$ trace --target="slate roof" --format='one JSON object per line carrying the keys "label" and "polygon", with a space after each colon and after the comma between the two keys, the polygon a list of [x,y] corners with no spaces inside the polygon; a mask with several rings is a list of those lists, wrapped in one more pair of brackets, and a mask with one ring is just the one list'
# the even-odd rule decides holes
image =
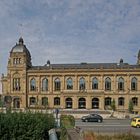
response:
{"label": "slate roof", "polygon": [[35,70],[55,69],[53,70],[61,69],[133,69],[140,68],[140,65],[130,65],[127,63],[117,64],[119,63],[82,63],[78,64],[51,64],[48,66],[47,64],[43,66],[33,66],[29,69]]}

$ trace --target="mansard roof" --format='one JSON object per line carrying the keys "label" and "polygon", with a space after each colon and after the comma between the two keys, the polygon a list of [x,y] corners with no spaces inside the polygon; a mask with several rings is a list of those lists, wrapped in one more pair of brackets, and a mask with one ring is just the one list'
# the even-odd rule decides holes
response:
{"label": "mansard roof", "polygon": [[40,70],[51,69],[55,70],[60,69],[131,69],[140,68],[140,65],[130,65],[127,63],[120,63],[122,64],[118,63],[82,63],[78,64],[51,64],[48,66],[49,65],[39,66],[33,66],[29,69],[36,70]]}

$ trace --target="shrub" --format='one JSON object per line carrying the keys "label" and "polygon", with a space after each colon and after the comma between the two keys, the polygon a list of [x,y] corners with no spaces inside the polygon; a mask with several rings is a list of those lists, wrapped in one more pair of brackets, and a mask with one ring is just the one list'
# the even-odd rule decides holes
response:
{"label": "shrub", "polygon": [[114,98],[113,101],[111,103],[111,107],[114,112],[116,109],[116,105],[115,100]]}
{"label": "shrub", "polygon": [[60,120],[60,126],[62,127],[69,128],[73,128],[75,125],[75,118],[71,115],[61,115]]}
{"label": "shrub", "polygon": [[54,127],[54,123],[55,121],[53,117],[53,115],[47,114],[38,113],[34,113],[34,114],[30,112],[26,113],[10,113],[11,112],[4,114],[5,113],[0,113],[0,138],[1,140],[10,139],[26,140],[26,139],[30,140],[28,139],[37,140],[35,139],[40,140],[48,138],[48,130],[49,130]]}
{"label": "shrub", "polygon": [[129,106],[128,107],[129,113],[132,113],[133,111],[134,106],[132,100],[129,101]]}
{"label": "shrub", "polygon": [[67,129],[64,127],[61,128],[60,136],[60,140],[67,140],[68,135],[67,134]]}
{"label": "shrub", "polygon": [[134,135],[130,132],[124,134],[120,134],[108,135],[98,135],[93,133],[95,132],[91,131],[84,131],[83,138],[85,140],[139,140],[140,138],[139,136]]}

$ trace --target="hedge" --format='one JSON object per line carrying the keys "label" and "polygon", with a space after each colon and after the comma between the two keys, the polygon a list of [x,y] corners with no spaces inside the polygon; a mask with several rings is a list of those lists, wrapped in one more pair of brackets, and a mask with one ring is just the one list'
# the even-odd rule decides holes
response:
{"label": "hedge", "polygon": [[0,113],[0,140],[39,140],[48,139],[48,130],[53,129],[55,124],[55,120],[53,116],[54,115],[49,114],[35,113],[27,112],[29,113]]}

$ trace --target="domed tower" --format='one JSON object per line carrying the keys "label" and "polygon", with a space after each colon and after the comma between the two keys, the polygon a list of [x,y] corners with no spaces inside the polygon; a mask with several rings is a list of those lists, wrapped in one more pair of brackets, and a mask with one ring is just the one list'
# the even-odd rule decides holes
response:
{"label": "domed tower", "polygon": [[137,58],[137,64],[140,65],[140,50],[139,50]]}
{"label": "domed tower", "polygon": [[16,44],[12,49],[10,53],[10,58],[8,63],[8,67],[15,67],[16,65],[16,69],[18,67],[27,67],[25,68],[31,67],[32,63],[31,65],[31,56],[29,51],[24,44],[24,43],[22,36],[19,40],[18,44],[17,42]]}
{"label": "domed tower", "polygon": [[[10,56],[8,62],[7,73],[7,77],[4,88],[5,89],[4,94],[5,97],[11,97],[11,101],[10,106],[13,108],[24,108],[26,107],[26,103],[27,85],[27,70],[32,66],[31,61],[31,56],[29,51],[24,44],[24,42],[23,38],[20,38],[18,43],[12,48],[10,52]],[[6,98],[5,98],[5,102],[6,102]]]}

